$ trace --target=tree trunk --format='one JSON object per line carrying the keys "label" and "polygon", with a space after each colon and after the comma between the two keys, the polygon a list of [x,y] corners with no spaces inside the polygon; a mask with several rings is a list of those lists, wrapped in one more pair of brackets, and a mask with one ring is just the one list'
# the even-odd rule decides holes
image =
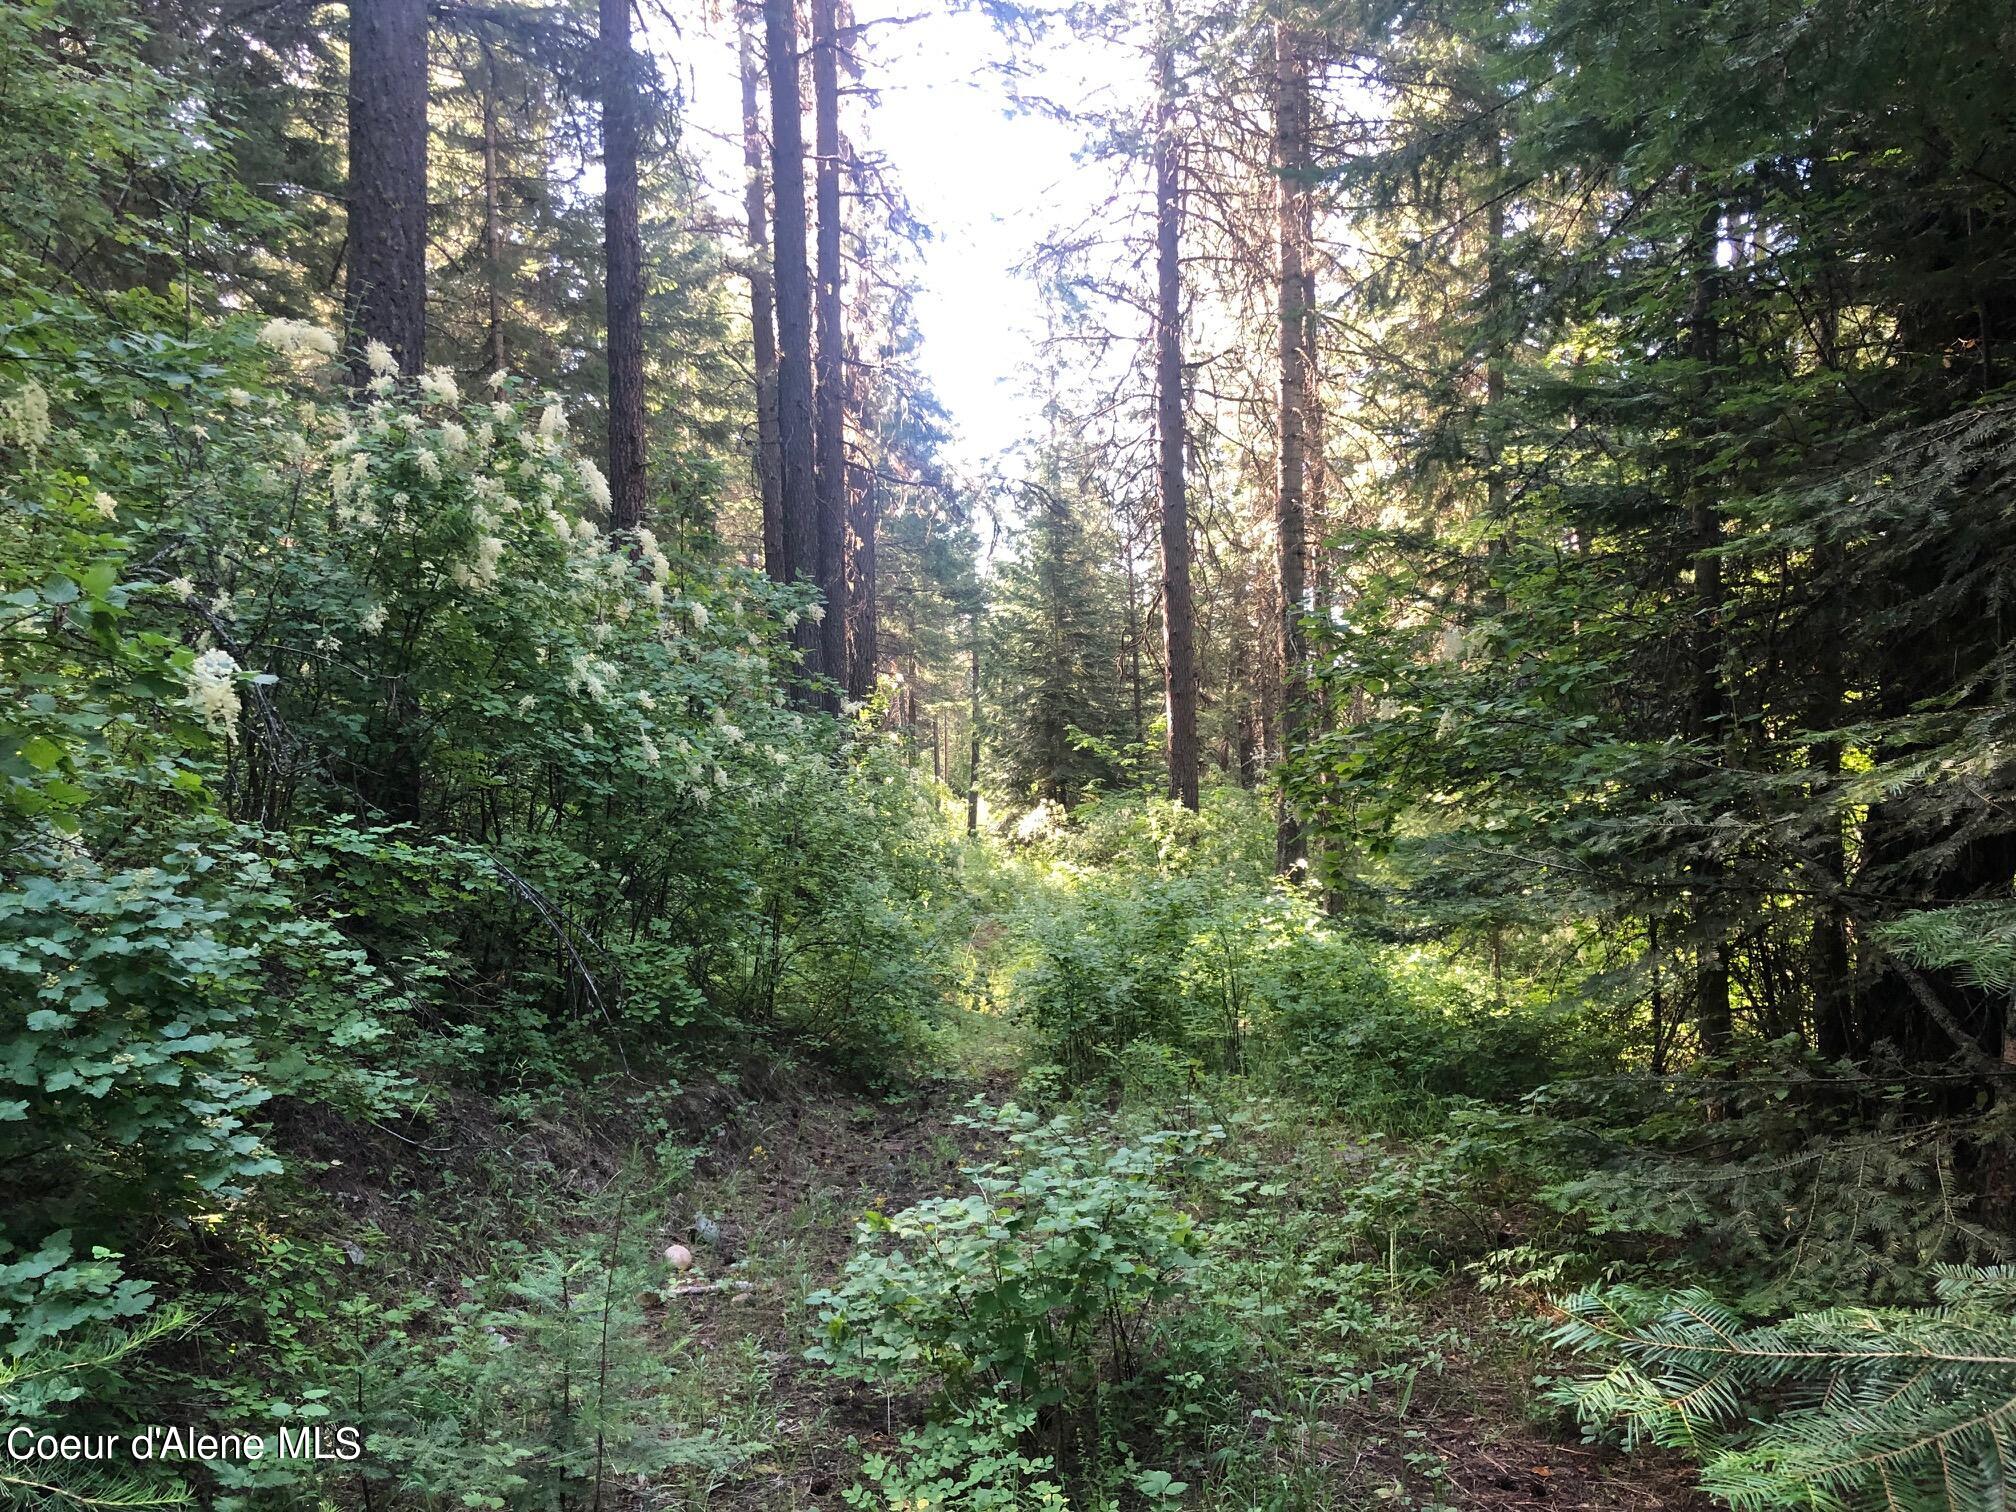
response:
{"label": "tree trunk", "polygon": [[777,382],[778,368],[768,214],[768,179],[765,163],[765,144],[758,98],[759,66],[751,33],[754,8],[753,0],[738,0],[736,11],[741,81],[746,223],[750,252],[751,319],[756,388],[757,441],[754,460],[762,513],[763,562],[766,573],[775,581],[787,578],[783,535]]}
{"label": "tree trunk", "polygon": [[1144,615],[1137,577],[1137,545],[1130,522],[1122,553],[1127,598],[1126,631],[1133,743],[1137,748],[1145,743],[1145,726],[1142,645]]}
{"label": "tree trunk", "polygon": [[[1276,24],[1275,148],[1277,173],[1279,436],[1276,500],[1278,649],[1281,685],[1279,721],[1280,754],[1285,764],[1299,741],[1305,695],[1307,648],[1302,619],[1306,609],[1306,502],[1305,419],[1308,409],[1306,268],[1311,219],[1308,190],[1308,66],[1301,40],[1284,19]],[[1276,869],[1285,873],[1307,858],[1303,825],[1284,791],[1278,806]]]}
{"label": "tree trunk", "polygon": [[[807,223],[804,184],[804,147],[798,63],[797,11],[794,0],[764,0],[766,65],[770,83],[775,272],[780,507],[786,582],[816,579],[818,543],[814,497],[811,296],[807,258]],[[821,674],[821,643],[817,625],[807,616],[794,627],[794,639],[808,677]]]}
{"label": "tree trunk", "polygon": [[[1699,475],[1705,438],[1689,457],[1688,504],[1693,570],[1691,736],[1719,751],[1727,744],[1728,708],[1722,677],[1724,595],[1721,558],[1722,526],[1712,493]],[[1695,1017],[1703,1054],[1719,1056],[1731,1049],[1733,1026],[1727,947],[1729,930],[1725,864],[1713,853],[1703,855],[1692,868],[1697,956]],[[1686,347],[1689,357],[1703,366],[1716,360],[1719,344],[1714,304],[1717,278],[1715,261],[1721,218],[1719,204],[1706,211],[1693,245],[1694,287]],[[1706,371],[1697,374],[1703,411],[1710,400]]]}
{"label": "tree trunk", "polygon": [[636,530],[646,522],[646,455],[642,313],[644,297],[639,204],[639,163],[642,111],[637,62],[631,46],[630,0],[599,0],[604,181],[605,283],[608,379],[608,468],[610,528],[616,531]]}
{"label": "tree trunk", "polygon": [[371,376],[362,353],[367,342],[378,341],[390,349],[400,373],[410,376],[420,372],[425,357],[425,242],[427,226],[428,28],[425,0],[353,0],[350,6],[348,110],[349,164],[345,307],[354,382]]}
{"label": "tree trunk", "polygon": [[1175,128],[1175,47],[1173,5],[1165,0],[1162,37],[1158,50],[1158,126],[1155,165],[1157,297],[1155,325],[1161,550],[1169,795],[1194,811],[1198,806],[1197,686],[1189,530],[1184,474],[1185,448],[1181,326],[1180,222],[1181,218],[1181,151]]}
{"label": "tree trunk", "polygon": [[827,675],[847,685],[853,681],[847,660],[847,633],[850,616],[846,567],[846,537],[849,494],[845,434],[846,370],[841,300],[840,145],[838,122],[838,73],[837,0],[812,0],[813,71],[816,171],[816,322],[815,503],[817,514],[817,579],[826,602],[822,630],[822,660]]}
{"label": "tree trunk", "polygon": [[[847,629],[846,688],[851,697],[858,699],[869,697],[875,689],[879,656],[879,617],[876,545],[879,524],[881,483],[873,469],[850,468],[847,545],[848,603],[851,617]],[[852,407],[858,418],[866,415],[866,384],[858,369],[851,387]],[[917,643],[914,625],[907,640],[913,649]],[[914,720],[914,682],[911,693]]]}
{"label": "tree trunk", "polygon": [[487,38],[481,44],[485,73],[482,105],[484,212],[484,254],[486,262],[487,308],[487,357],[493,372],[506,368],[507,354],[503,315],[503,238],[501,204],[501,162],[496,115],[496,62]]}
{"label": "tree trunk", "polygon": [[[1485,369],[1485,458],[1487,519],[1492,532],[1487,548],[1487,604],[1492,614],[1502,614],[1506,606],[1500,571],[1508,550],[1507,489],[1498,434],[1506,388],[1506,377],[1502,341],[1495,338]],[[1490,196],[1485,219],[1486,294],[1492,321],[1506,319],[1509,296],[1503,247],[1507,224],[1503,185],[1504,145],[1502,130],[1493,127],[1488,158],[1491,175],[1487,189]]]}
{"label": "tree trunk", "polygon": [[967,833],[969,837],[977,836],[979,805],[979,766],[981,754],[979,620],[975,614],[971,626],[969,693],[969,767],[967,787]]}

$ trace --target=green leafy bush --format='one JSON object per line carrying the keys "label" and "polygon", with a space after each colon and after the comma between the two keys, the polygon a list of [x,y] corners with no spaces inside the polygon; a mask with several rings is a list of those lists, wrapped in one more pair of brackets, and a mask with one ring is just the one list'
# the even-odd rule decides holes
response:
{"label": "green leafy bush", "polygon": [[988,1395],[1045,1408],[1079,1400],[1105,1376],[1124,1380],[1138,1369],[1141,1328],[1150,1310],[1182,1293],[1200,1262],[1203,1241],[1190,1216],[1175,1206],[1158,1180],[1175,1162],[1191,1157],[1210,1136],[1159,1133],[1111,1150],[1059,1118],[1046,1122],[1010,1107],[989,1120],[1008,1135],[1004,1160],[965,1171],[974,1194],[926,1201],[888,1217],[871,1211],[857,1227],[857,1244],[839,1285],[807,1299],[820,1313],[821,1340],[809,1353],[847,1376],[863,1380],[931,1384],[955,1402]]}
{"label": "green leafy bush", "polygon": [[[197,321],[144,296],[91,303],[12,287],[0,300],[0,895],[0,1094],[0,1353],[59,1351],[187,1300],[207,1317],[206,1352],[94,1377],[95,1415],[112,1432],[158,1415],[146,1393],[198,1401],[217,1423],[328,1410],[317,1392],[359,1387],[375,1431],[415,1478],[381,1491],[428,1505],[546,1506],[596,1476],[737,1463],[740,1449],[648,1420],[673,1368],[635,1312],[633,1282],[577,1255],[524,1265],[518,1289],[388,1323],[372,1236],[335,1223],[328,1188],[383,1181],[443,1195],[486,1248],[483,1201],[434,1164],[477,1095],[530,1085],[561,1092],[622,1074],[659,1081],[808,1059],[883,1078],[928,1044],[964,916],[934,795],[869,719],[837,721],[793,706],[790,631],[809,599],[731,562],[702,531],[608,535],[600,474],[577,450],[560,402],[508,379],[475,396],[440,371],[348,392],[330,333],[296,320]],[[305,1496],[304,1471],[271,1463],[201,1472],[222,1508]],[[353,1334],[373,1340],[372,1366],[346,1384],[321,1380]],[[0,60],[11,77],[35,73],[34,40],[0,20]],[[590,1335],[598,1401],[566,1400]]]}
{"label": "green leafy bush", "polygon": [[901,1435],[899,1455],[873,1454],[864,1457],[861,1473],[869,1486],[849,1486],[843,1495],[847,1505],[863,1511],[912,1512],[921,1508],[939,1508],[946,1512],[1063,1512],[1069,1505],[1058,1482],[1051,1457],[1029,1454],[1024,1446],[1036,1428],[1036,1408],[983,1396],[939,1421]]}
{"label": "green leafy bush", "polygon": [[1433,1127],[1448,1097],[1507,1098],[1578,1063],[1573,1013],[1521,1002],[1499,1002],[1433,951],[1379,946],[1349,923],[1326,916],[1306,888],[1272,875],[1271,819],[1248,793],[1218,788],[1201,815],[1160,800],[1117,798],[1085,806],[1015,862],[1028,885],[1029,897],[1013,914],[1010,991],[1061,1088],[1120,1085],[1150,1101],[1179,1092],[1202,1076],[1243,1072],[1278,1090],[1358,1112],[1385,1127]]}

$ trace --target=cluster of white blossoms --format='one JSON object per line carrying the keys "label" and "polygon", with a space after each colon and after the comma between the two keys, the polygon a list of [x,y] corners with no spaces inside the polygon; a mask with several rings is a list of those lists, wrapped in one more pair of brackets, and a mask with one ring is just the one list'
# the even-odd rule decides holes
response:
{"label": "cluster of white blossoms", "polygon": [[459,404],[461,397],[459,387],[454,377],[446,368],[435,367],[422,374],[418,381],[420,396],[427,402],[448,406]]}
{"label": "cluster of white blossoms", "polygon": [[[364,355],[380,383],[368,405],[319,414],[314,429],[330,438],[309,448],[309,465],[325,467],[338,530],[406,531],[438,505],[467,507],[473,545],[418,564],[421,571],[479,593],[499,585],[518,530],[538,518],[564,548],[569,578],[591,621],[582,627],[590,654],[576,659],[569,684],[574,693],[604,704],[618,697],[618,672],[593,652],[642,619],[651,635],[676,649],[681,640],[673,617],[703,632],[711,619],[707,605],[670,600],[674,567],[657,537],[646,528],[636,531],[634,550],[615,549],[599,523],[612,501],[609,481],[593,460],[576,456],[563,403],[549,393],[527,401],[510,398],[505,374],[491,375],[495,399],[465,397],[450,374],[435,368],[414,381],[411,401],[399,399],[393,355],[381,345]],[[374,634],[391,621],[391,610],[366,601],[357,611],[363,631]],[[393,490],[403,472],[412,494]],[[760,671],[760,658],[737,663]]]}
{"label": "cluster of white blossoms", "polygon": [[388,378],[396,376],[398,369],[397,359],[387,344],[374,338],[367,341],[364,352],[366,365],[374,376]]}
{"label": "cluster of white blossoms", "polygon": [[355,437],[347,437],[337,443],[337,461],[330,474],[330,491],[336,505],[339,522],[353,523],[368,504],[368,489],[366,485],[372,462],[369,454],[360,450],[342,454],[342,449],[354,442]]}
{"label": "cluster of white blossoms", "polygon": [[609,684],[619,676],[616,670],[609,662],[593,658],[578,652],[571,660],[567,680],[568,691],[577,695],[585,694],[595,702],[605,702],[609,695]]}
{"label": "cluster of white blossoms", "polygon": [[332,332],[308,322],[284,318],[268,320],[261,328],[258,338],[260,343],[281,356],[295,358],[333,359],[339,354],[339,343]]}
{"label": "cluster of white blossoms", "polygon": [[234,658],[225,650],[213,648],[199,654],[185,673],[186,703],[212,731],[222,733],[230,740],[236,740],[236,722],[242,710],[236,682],[240,670]]}
{"label": "cluster of white blossoms", "polygon": [[670,565],[654,532],[647,527],[641,527],[635,532],[640,556],[647,566],[654,580],[661,583],[668,579],[670,574]]}
{"label": "cluster of white blossoms", "polygon": [[39,383],[30,379],[15,393],[0,402],[0,436],[20,448],[31,453],[38,452],[49,440],[52,428],[48,395]]}
{"label": "cluster of white blossoms", "polygon": [[457,562],[450,565],[449,575],[461,587],[486,590],[494,586],[499,576],[506,545],[501,538],[493,534],[486,534],[478,538],[475,556],[469,562]]}

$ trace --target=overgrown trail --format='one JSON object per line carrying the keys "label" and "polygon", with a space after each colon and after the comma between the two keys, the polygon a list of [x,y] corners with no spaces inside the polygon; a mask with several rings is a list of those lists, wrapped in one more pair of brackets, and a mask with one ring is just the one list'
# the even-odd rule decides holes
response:
{"label": "overgrown trail", "polygon": [[[680,1507],[789,1509],[838,1506],[865,1456],[902,1453],[901,1437],[925,1424],[932,1393],[852,1385],[804,1356],[817,1319],[805,1298],[836,1283],[854,1246],[854,1223],[866,1212],[893,1214],[914,1203],[974,1189],[961,1168],[999,1155],[999,1137],[966,1117],[976,1094],[999,1100],[1008,1088],[945,1079],[880,1099],[813,1090],[749,1105],[717,1134],[702,1162],[689,1203],[703,1233],[696,1270],[653,1311],[691,1386],[686,1429],[708,1427],[749,1450],[739,1464],[682,1472],[668,1488]],[[1190,1484],[1181,1505],[1212,1508],[1706,1509],[1686,1466],[1668,1457],[1587,1446],[1534,1419],[1532,1375],[1543,1363],[1504,1328],[1523,1304],[1484,1296],[1461,1277],[1429,1293],[1406,1287],[1379,1297],[1354,1349],[1319,1360],[1264,1359],[1243,1377],[1223,1383],[1238,1412],[1174,1439],[1186,1463],[1157,1460]],[[1348,1185],[1318,1193],[1333,1211],[1278,1183],[1239,1212],[1235,1235],[1266,1227],[1312,1233],[1347,1221]],[[1213,1215],[1229,1211],[1208,1193],[1182,1194],[1213,1245]],[[1336,1307],[1336,1292],[1318,1283],[1283,1306]],[[1260,1162],[1296,1163],[1292,1151],[1255,1150]],[[1355,1140],[1339,1160],[1372,1171]],[[1092,1127],[1117,1144],[1120,1131],[1095,1118]],[[1321,1133],[1301,1127],[1294,1136],[1306,1144]]]}
{"label": "overgrown trail", "polygon": [[802,1300],[837,1279],[852,1246],[852,1225],[865,1210],[891,1211],[959,1187],[961,1165],[982,1152],[979,1135],[955,1121],[968,1089],[948,1082],[882,1099],[817,1094],[752,1106],[710,1150],[691,1200],[695,1228],[719,1227],[718,1241],[696,1240],[696,1269],[664,1298],[661,1320],[666,1336],[718,1384],[723,1431],[760,1449],[732,1474],[684,1487],[688,1505],[776,1508],[838,1504],[840,1490],[850,1483],[859,1453],[850,1440],[872,1448],[918,1420],[922,1404],[847,1387],[804,1356],[808,1318]]}

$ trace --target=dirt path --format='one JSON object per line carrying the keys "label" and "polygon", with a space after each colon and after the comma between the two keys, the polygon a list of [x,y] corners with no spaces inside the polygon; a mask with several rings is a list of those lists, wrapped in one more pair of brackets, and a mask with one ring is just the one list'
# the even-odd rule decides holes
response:
{"label": "dirt path", "polygon": [[[852,1247],[854,1222],[870,1206],[888,1212],[960,1187],[959,1166],[982,1152],[979,1135],[956,1122],[972,1088],[938,1083],[893,1098],[830,1099],[751,1107],[710,1150],[684,1219],[697,1260],[693,1281],[666,1297],[661,1315],[666,1335],[709,1380],[703,1391],[714,1427],[739,1442],[767,1445],[733,1473],[682,1479],[673,1506],[778,1509],[838,1506],[861,1453],[889,1447],[895,1434],[920,1420],[923,1402],[890,1399],[849,1386],[803,1357],[812,1320],[803,1298],[836,1280]],[[690,1232],[698,1230],[719,1229],[714,1243]]]}
{"label": "dirt path", "polygon": [[[653,1490],[672,1508],[838,1508],[863,1453],[886,1451],[924,1416],[926,1400],[851,1386],[803,1358],[812,1316],[803,1299],[836,1279],[852,1246],[854,1222],[870,1206],[889,1213],[928,1197],[965,1189],[959,1166],[986,1153],[989,1136],[958,1121],[974,1088],[942,1082],[888,1099],[833,1097],[749,1107],[719,1134],[703,1161],[687,1212],[675,1220],[719,1237],[690,1240],[699,1260],[685,1287],[673,1288],[654,1312],[668,1345],[687,1361],[692,1397],[681,1404],[684,1430],[707,1429],[748,1450],[730,1463],[692,1466]],[[1534,1362],[1493,1345],[1492,1306],[1458,1282],[1420,1306],[1419,1328],[1435,1338],[1435,1368],[1402,1385],[1385,1380],[1356,1395],[1312,1396],[1313,1411],[1286,1427],[1256,1411],[1252,1427],[1302,1490],[1290,1499],[1223,1500],[1203,1475],[1181,1505],[1196,1507],[1355,1508],[1629,1509],[1633,1512],[1708,1508],[1678,1460],[1570,1443],[1531,1422],[1523,1403]]]}

